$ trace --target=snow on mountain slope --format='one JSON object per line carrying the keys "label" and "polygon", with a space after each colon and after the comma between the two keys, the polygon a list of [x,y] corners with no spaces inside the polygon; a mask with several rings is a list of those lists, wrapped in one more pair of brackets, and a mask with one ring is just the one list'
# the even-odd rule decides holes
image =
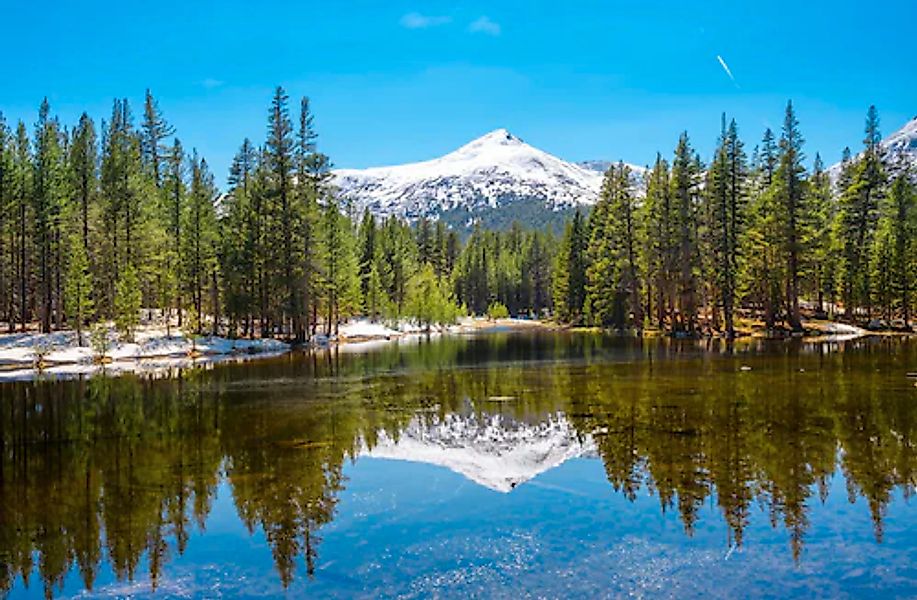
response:
{"label": "snow on mountain slope", "polygon": [[573,427],[562,414],[551,415],[538,424],[516,421],[500,415],[452,415],[426,423],[415,418],[400,434],[397,440],[380,431],[377,442],[371,449],[364,448],[362,456],[425,463],[445,467],[487,488],[504,493],[572,458],[595,455],[595,449],[591,439],[580,442]]}
{"label": "snow on mountain slope", "polygon": [[882,145],[886,149],[888,156],[889,164],[894,165],[901,161],[914,167],[917,166],[917,116],[916,116],[899,130],[890,136],[883,140]]}
{"label": "snow on mountain slope", "polygon": [[423,162],[395,166],[364,169],[342,169],[334,171],[341,198],[352,201],[360,212],[366,207],[379,216],[397,215],[413,219],[423,216],[434,216],[446,211],[462,209],[472,212],[509,206],[520,200],[541,202],[548,210],[556,211],[582,204],[590,205],[596,201],[602,183],[602,173],[558,158],[531,146],[504,129],[497,129],[442,157]]}
{"label": "snow on mountain slope", "polygon": [[[648,168],[628,163],[623,163],[631,170],[631,180],[634,191],[639,195],[644,195],[646,190],[646,180],[648,172]],[[577,164],[587,169],[599,172],[603,174],[613,165],[617,162],[604,160],[589,160],[587,161],[582,161]]]}
{"label": "snow on mountain slope", "polygon": [[[885,152],[885,163],[889,170],[894,173],[903,167],[909,166],[913,169],[917,168],[917,115],[899,130],[882,140],[881,146]],[[828,169],[829,176],[835,183],[839,177],[841,172],[841,163],[837,162]]]}

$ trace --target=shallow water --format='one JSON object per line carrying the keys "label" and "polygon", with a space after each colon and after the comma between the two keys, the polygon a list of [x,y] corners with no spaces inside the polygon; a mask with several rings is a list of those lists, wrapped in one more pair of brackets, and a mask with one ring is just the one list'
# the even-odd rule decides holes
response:
{"label": "shallow water", "polygon": [[917,515],[911,498],[917,478],[917,386],[906,374],[917,369],[917,344],[892,338],[812,345],[794,342],[726,344],[613,338],[589,334],[499,333],[393,344],[361,353],[296,354],[242,364],[213,365],[158,375],[0,384],[0,587],[12,597],[92,595],[357,597],[650,596],[917,596]]}

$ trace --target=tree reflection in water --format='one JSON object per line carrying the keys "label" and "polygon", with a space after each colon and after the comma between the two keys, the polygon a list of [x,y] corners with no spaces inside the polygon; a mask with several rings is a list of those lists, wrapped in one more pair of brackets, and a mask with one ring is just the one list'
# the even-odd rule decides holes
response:
{"label": "tree reflection in water", "polygon": [[831,478],[843,475],[851,502],[864,497],[871,512],[876,540],[882,542],[884,515],[896,489],[909,499],[917,478],[915,390],[903,374],[915,363],[914,345],[892,339],[828,345],[725,345],[560,334],[446,339],[361,354],[337,352],[294,355],[252,363],[138,376],[0,384],[0,590],[38,570],[48,597],[61,587],[70,569],[78,569],[86,589],[91,590],[105,559],[119,580],[133,580],[145,555],[154,590],[168,560],[187,549],[192,531],[205,529],[218,484],[227,482],[237,514],[250,533],[263,531],[283,586],[290,585],[300,560],[311,578],[318,562],[321,528],[332,520],[345,485],[344,466],[383,437],[397,440],[409,424],[431,425],[501,415],[500,423],[537,425],[561,415],[580,439],[594,446],[613,488],[633,501],[641,491],[656,495],[662,511],[677,510],[686,534],[691,536],[705,503],[718,507],[736,545],[741,545],[751,515],[758,505],[774,525],[786,528],[793,559],[800,560],[813,502],[825,501]]}

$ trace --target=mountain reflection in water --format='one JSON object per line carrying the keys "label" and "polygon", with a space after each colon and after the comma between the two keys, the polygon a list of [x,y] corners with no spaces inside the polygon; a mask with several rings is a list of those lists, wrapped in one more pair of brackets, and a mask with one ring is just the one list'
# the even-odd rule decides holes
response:
{"label": "mountain reflection in water", "polygon": [[252,535],[263,535],[282,587],[290,586],[304,562],[306,578],[314,577],[321,558],[323,529],[333,522],[348,481],[345,466],[364,456],[444,466],[489,489],[512,494],[527,482],[575,457],[601,460],[610,488],[630,501],[650,493],[662,511],[677,511],[687,540],[702,519],[724,521],[729,535],[722,548],[743,547],[750,519],[760,512],[785,535],[788,556],[804,564],[806,536],[835,479],[841,477],[850,502],[866,500],[876,543],[883,541],[885,513],[893,502],[910,500],[917,477],[917,387],[904,375],[917,364],[917,344],[891,339],[814,345],[741,343],[730,349],[723,344],[611,338],[588,334],[504,334],[401,344],[364,353],[297,354],[260,361],[140,376],[0,384],[0,590],[18,590],[38,572],[46,595],[58,594],[77,572],[81,587],[92,591],[102,568],[124,583],[146,577],[155,591],[169,562],[189,551],[195,532],[205,532],[218,488],[228,488],[236,516]]}

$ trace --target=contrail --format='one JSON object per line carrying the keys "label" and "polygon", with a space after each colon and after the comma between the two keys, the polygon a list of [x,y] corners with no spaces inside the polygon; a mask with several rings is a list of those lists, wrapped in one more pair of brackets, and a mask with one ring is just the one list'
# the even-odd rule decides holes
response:
{"label": "contrail", "polygon": [[721,66],[727,75],[738,88],[738,84],[736,80],[729,67],[721,55],[717,55],[716,57]]}

